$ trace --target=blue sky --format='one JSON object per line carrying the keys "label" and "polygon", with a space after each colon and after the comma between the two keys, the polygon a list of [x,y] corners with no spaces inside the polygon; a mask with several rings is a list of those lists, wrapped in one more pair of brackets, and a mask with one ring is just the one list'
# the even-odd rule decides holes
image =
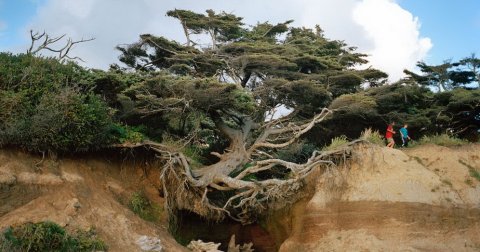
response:
{"label": "blue sky", "polygon": [[431,38],[433,45],[426,60],[427,62],[431,62],[436,64],[448,59],[458,60],[473,53],[480,57],[480,0],[402,0],[398,3],[406,9],[419,18],[421,25],[420,31],[422,35]]}
{"label": "blue sky", "polygon": [[24,37],[27,34],[22,34],[24,28],[31,20],[34,16],[38,8],[45,1],[41,0],[36,1],[34,0],[0,0],[0,23],[4,24],[0,24],[0,49],[9,48],[13,47],[18,44],[23,43]]}
{"label": "blue sky", "polygon": [[[419,59],[431,64],[439,64],[448,59],[457,60],[475,53],[480,57],[480,0],[295,0],[164,0],[158,1],[144,0],[0,0],[0,51],[24,52],[28,46],[29,40],[28,30],[32,29],[41,31],[46,30],[49,34],[58,35],[66,33],[75,39],[83,37],[96,37],[95,41],[75,49],[77,54],[86,60],[86,67],[105,68],[116,61],[118,54],[113,48],[118,44],[134,42],[141,33],[152,33],[179,40],[184,39],[176,21],[163,15],[167,10],[175,8],[191,9],[199,12],[210,8],[232,12],[245,18],[246,23],[253,24],[258,21],[270,20],[276,22],[292,19],[296,20],[295,25],[311,27],[318,23],[322,26],[328,38],[344,40],[349,44],[358,46],[360,51],[371,55],[370,61],[373,66],[385,71],[395,78],[400,78],[404,68],[412,69]],[[252,4],[259,8],[251,9]]]}

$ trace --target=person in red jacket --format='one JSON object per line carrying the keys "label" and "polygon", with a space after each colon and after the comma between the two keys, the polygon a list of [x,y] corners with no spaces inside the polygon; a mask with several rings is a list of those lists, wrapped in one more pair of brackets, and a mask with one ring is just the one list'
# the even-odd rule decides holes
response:
{"label": "person in red jacket", "polygon": [[395,122],[390,122],[392,123],[388,125],[386,132],[385,137],[387,141],[387,147],[393,148],[395,144],[395,142],[393,138],[393,136],[396,132],[394,131],[393,127],[395,124]]}

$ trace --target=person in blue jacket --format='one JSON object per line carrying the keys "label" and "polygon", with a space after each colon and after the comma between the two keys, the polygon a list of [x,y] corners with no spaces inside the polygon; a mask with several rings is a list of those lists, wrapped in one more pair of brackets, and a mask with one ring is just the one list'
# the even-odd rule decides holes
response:
{"label": "person in blue jacket", "polygon": [[408,143],[411,139],[409,135],[408,134],[408,129],[407,131],[408,126],[407,124],[403,124],[405,125],[399,130],[401,135],[402,143],[402,147],[407,147],[408,145]]}

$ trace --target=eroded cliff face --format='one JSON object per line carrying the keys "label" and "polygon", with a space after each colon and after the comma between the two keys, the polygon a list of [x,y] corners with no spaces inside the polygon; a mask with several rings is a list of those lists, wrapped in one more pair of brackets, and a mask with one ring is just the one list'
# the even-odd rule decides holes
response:
{"label": "eroded cliff face", "polygon": [[293,206],[290,210],[272,216],[267,222],[270,232],[284,230],[277,236],[279,240],[286,239],[280,246],[280,251],[480,251],[480,182],[472,175],[473,170],[480,171],[480,145],[471,145],[452,149],[444,147],[429,145],[406,150],[391,149],[373,146],[361,145],[355,148],[352,158],[346,165],[322,174],[318,174],[308,182],[312,191],[312,197]]}
{"label": "eroded cliff face", "polygon": [[158,200],[161,205],[161,199],[158,195],[158,172],[154,169],[149,169],[145,163],[136,164],[132,161],[124,162],[99,158],[58,159],[54,161],[48,159],[40,165],[36,165],[42,158],[17,151],[10,151],[2,150],[0,154],[0,230],[9,226],[22,224],[28,222],[53,221],[68,229],[88,229],[94,226],[100,238],[104,240],[109,247],[109,251],[142,251],[141,246],[154,245],[152,251],[160,251],[160,246],[165,251],[187,251],[167,233],[166,228],[144,220],[133,213],[125,204],[120,204],[122,198],[127,199],[134,191],[143,190],[153,201]]}
{"label": "eroded cliff face", "polygon": [[[480,145],[473,145],[455,148],[446,148],[433,145],[401,150],[367,145],[357,145],[354,150],[351,159],[343,166],[325,171],[318,169],[308,179],[304,193],[311,195],[288,208],[271,214],[261,225],[251,228],[223,225],[220,230],[208,230],[212,241],[205,236],[205,242],[214,241],[221,234],[227,238],[234,232],[242,242],[253,242],[256,251],[376,251],[480,251],[480,182],[474,176],[473,170],[480,171]],[[142,251],[139,241],[150,241],[154,238],[159,240],[163,251],[187,251],[185,247],[178,244],[166,230],[166,212],[161,213],[160,221],[153,223],[141,219],[126,206],[123,199],[128,199],[135,191],[142,190],[150,200],[161,206],[164,202],[159,193],[159,170],[153,165],[139,159],[126,161],[108,156],[65,158],[54,160],[48,159],[38,166],[41,157],[20,152],[2,150],[0,154],[0,230],[11,225],[50,220],[68,228],[96,228],[100,237],[110,246],[110,251]],[[186,229],[193,230],[189,225],[204,225],[200,223],[189,221]],[[202,233],[216,225],[197,228]],[[200,234],[191,234],[191,238],[198,238]],[[261,235],[263,228],[269,232]]]}

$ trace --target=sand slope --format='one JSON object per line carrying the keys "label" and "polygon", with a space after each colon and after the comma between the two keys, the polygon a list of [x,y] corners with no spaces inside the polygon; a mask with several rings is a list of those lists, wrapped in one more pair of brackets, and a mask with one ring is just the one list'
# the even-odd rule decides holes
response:
{"label": "sand slope", "polygon": [[356,148],[351,162],[337,171],[324,173],[313,180],[315,189],[312,198],[295,207],[290,216],[290,232],[287,239],[281,246],[280,251],[480,251],[480,190],[479,181],[471,176],[469,170],[474,169],[480,171],[480,146],[473,145],[451,149],[444,147],[430,145],[406,150],[391,149],[361,145]]}

